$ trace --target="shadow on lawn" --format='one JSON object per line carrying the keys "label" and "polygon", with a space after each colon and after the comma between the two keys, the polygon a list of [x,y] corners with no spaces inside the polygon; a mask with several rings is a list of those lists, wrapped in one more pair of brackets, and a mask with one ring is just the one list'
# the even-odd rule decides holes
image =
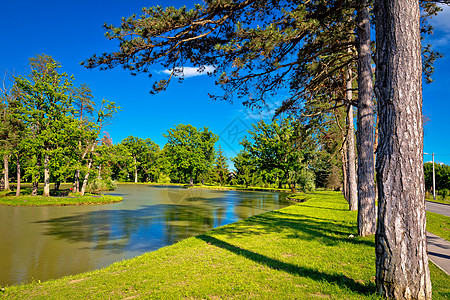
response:
{"label": "shadow on lawn", "polygon": [[279,233],[285,231],[284,238],[302,239],[309,241],[313,239],[320,239],[322,243],[328,246],[333,246],[342,242],[349,243],[356,245],[366,245],[371,247],[375,247],[374,241],[358,237],[354,238],[348,237],[351,235],[357,236],[357,230],[356,225],[350,224],[337,220],[323,218],[310,216],[289,214],[281,211],[275,211],[268,213],[254,216],[246,220],[246,223],[235,223],[223,228],[216,229],[214,233],[223,234],[232,237],[236,237],[236,233],[240,236],[245,236],[257,234],[274,233]]}
{"label": "shadow on lawn", "polygon": [[344,275],[330,274],[319,271],[311,268],[303,267],[277,260],[249,250],[241,248],[208,235],[200,235],[195,238],[200,239],[207,243],[226,250],[238,255],[242,256],[255,262],[266,266],[276,270],[280,270],[288,273],[305,277],[318,281],[326,281],[330,283],[333,283],[339,286],[351,289],[353,291],[366,295],[371,295],[375,293],[375,286],[372,282],[367,286],[357,282],[354,280]]}

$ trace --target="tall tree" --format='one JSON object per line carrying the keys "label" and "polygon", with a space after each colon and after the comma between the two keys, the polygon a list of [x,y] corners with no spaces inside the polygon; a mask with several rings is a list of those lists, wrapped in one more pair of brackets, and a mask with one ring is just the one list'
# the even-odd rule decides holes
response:
{"label": "tall tree", "polygon": [[[283,185],[287,185],[294,193],[296,189],[296,184],[303,180],[303,176],[308,166],[306,159],[316,148],[315,143],[311,137],[309,131],[299,122],[291,118],[280,119],[268,124],[263,121],[253,125],[253,130],[248,131],[250,135],[249,139],[245,138],[241,143],[244,147],[244,153],[248,153],[248,164],[252,165],[255,170],[254,174],[260,174],[263,178],[264,182],[273,184],[277,182],[280,189]],[[244,163],[243,157],[240,157],[236,162]],[[305,185],[300,187],[304,189]]]}
{"label": "tall tree", "polygon": [[130,137],[125,138],[121,143],[129,150],[133,157],[134,162],[133,167],[134,165],[134,182],[137,183],[138,181],[138,167],[140,167],[141,161],[139,156],[143,153],[144,153],[146,145],[143,139],[134,137],[132,136],[128,136]]}
{"label": "tall tree", "polygon": [[73,189],[75,193],[80,191],[80,173],[81,165],[82,161],[87,154],[87,152],[85,149],[91,147],[85,143],[93,139],[83,133],[89,133],[91,130],[89,122],[92,120],[93,114],[95,110],[92,92],[88,85],[83,84],[79,87],[74,87],[72,90],[74,101],[73,105],[74,111],[74,117],[79,120],[79,133],[77,154],[78,157],[74,160],[75,170]]}
{"label": "tall tree", "polygon": [[422,89],[422,73],[420,31],[420,12],[418,0],[375,0],[376,37],[376,88],[378,104],[379,130],[379,143],[377,153],[378,221],[376,235],[376,283],[379,294],[387,298],[404,299],[432,299],[432,290],[428,265],[423,164]]}
{"label": "tall tree", "polygon": [[227,159],[224,154],[222,147],[219,145],[216,156],[215,171],[216,179],[220,184],[221,185],[226,183],[228,179],[228,172],[229,174]]}
{"label": "tall tree", "polygon": [[[36,172],[38,172],[40,163],[40,158],[43,158],[44,172],[44,196],[50,196],[50,160],[54,154],[58,149],[61,142],[67,139],[66,134],[71,131],[62,129],[67,129],[72,119],[68,116],[71,106],[71,99],[68,94],[69,90],[72,85],[71,80],[65,73],[60,74],[56,71],[61,65],[56,62],[45,62],[45,65],[41,64],[36,64],[34,60],[30,58],[30,65],[32,68],[32,74],[29,80],[21,76],[15,78],[15,83],[20,91],[19,95],[24,106],[23,117],[28,127],[33,128],[34,147],[37,157],[37,165]],[[47,57],[38,56],[36,59],[47,59]],[[38,186],[34,185],[34,192]],[[48,60],[52,61],[51,56]]]}
{"label": "tall tree", "polygon": [[375,177],[374,166],[374,112],[373,89],[371,42],[370,35],[370,7],[371,1],[367,0],[362,0],[357,11],[357,29],[358,69],[358,96],[357,127],[358,163],[357,173],[358,183],[358,232],[360,236],[365,236],[374,234],[376,230],[375,201],[375,185],[374,181]]}
{"label": "tall tree", "polygon": [[167,139],[167,143],[165,146],[165,154],[172,165],[172,174],[171,178],[174,178],[180,182],[185,182],[189,180],[189,184],[193,185],[195,179],[199,179],[200,175],[206,174],[212,168],[214,161],[214,145],[218,138],[215,134],[210,131],[206,127],[200,130],[191,125],[178,124],[175,128],[169,129],[167,134],[163,134]]}

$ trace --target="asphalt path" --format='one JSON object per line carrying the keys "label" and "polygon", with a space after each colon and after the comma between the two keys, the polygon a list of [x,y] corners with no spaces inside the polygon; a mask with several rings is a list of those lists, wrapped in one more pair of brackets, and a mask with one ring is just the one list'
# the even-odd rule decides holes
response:
{"label": "asphalt path", "polygon": [[450,205],[446,204],[443,204],[435,202],[426,201],[426,210],[432,212],[436,213],[450,217]]}
{"label": "asphalt path", "polygon": [[[429,259],[447,274],[450,275],[450,242],[443,239],[429,232],[427,232],[428,251]],[[426,207],[427,211],[433,212],[450,217],[450,205],[433,202],[426,201]]]}

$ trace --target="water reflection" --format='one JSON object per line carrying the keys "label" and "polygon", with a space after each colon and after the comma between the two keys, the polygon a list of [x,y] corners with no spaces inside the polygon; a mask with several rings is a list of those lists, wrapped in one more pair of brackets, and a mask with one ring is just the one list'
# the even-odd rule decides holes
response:
{"label": "water reflection", "polygon": [[114,193],[124,195],[124,202],[116,204],[95,206],[24,208],[0,207],[0,285],[10,285],[34,279],[44,280],[103,267],[117,261],[138,255],[204,232],[213,228],[287,205],[282,194],[274,193],[190,190],[179,188],[153,187],[142,185],[121,185]]}

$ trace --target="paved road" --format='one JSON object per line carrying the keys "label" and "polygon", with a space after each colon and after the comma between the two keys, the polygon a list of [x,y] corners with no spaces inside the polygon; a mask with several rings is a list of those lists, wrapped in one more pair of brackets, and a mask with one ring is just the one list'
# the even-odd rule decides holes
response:
{"label": "paved road", "polygon": [[438,203],[434,202],[426,201],[426,210],[432,212],[436,213],[450,217],[450,205]]}
{"label": "paved road", "polygon": [[450,275],[450,242],[447,241],[429,232],[427,232],[428,251],[429,259],[436,265],[449,275]]}
{"label": "paved road", "polygon": [[[440,268],[445,272],[450,275],[450,242],[443,239],[429,232],[427,232],[428,249],[429,259]],[[450,205],[443,204],[432,202],[426,201],[426,207],[427,211],[436,213],[450,217]]]}

